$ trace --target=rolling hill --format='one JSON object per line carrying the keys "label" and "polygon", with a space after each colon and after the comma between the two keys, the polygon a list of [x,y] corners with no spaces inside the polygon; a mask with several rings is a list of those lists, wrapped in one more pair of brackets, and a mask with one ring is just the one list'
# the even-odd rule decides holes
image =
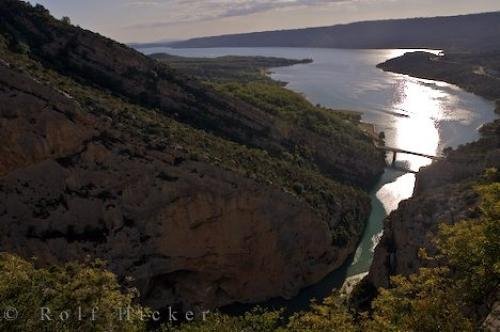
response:
{"label": "rolling hill", "polygon": [[[500,48],[500,12],[485,13],[444,17],[402,19],[359,22],[350,24],[311,28],[226,35],[193,39],[171,43],[167,45],[177,48],[214,47],[304,47],[364,49],[369,48],[419,48],[442,49],[453,51],[495,50]],[[150,44],[141,46],[158,46],[166,44]]]}

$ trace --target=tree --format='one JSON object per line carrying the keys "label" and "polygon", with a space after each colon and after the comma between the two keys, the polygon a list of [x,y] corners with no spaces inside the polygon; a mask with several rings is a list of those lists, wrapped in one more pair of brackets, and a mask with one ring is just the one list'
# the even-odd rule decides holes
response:
{"label": "tree", "polygon": [[183,324],[181,326],[163,325],[160,332],[236,332],[238,331],[265,332],[279,331],[284,332],[287,330],[283,330],[279,327],[281,322],[281,312],[277,311],[267,311],[257,308],[240,316],[231,316],[218,313],[213,313],[208,316],[206,321],[195,321]]}
{"label": "tree", "polygon": [[68,25],[71,25],[71,19],[67,16],[63,16],[61,20],[64,23]]}
{"label": "tree", "polygon": [[36,4],[34,7],[34,9],[41,13],[45,15],[50,15],[50,14],[49,10],[44,7],[44,6],[40,4]]}
{"label": "tree", "polygon": [[[486,303],[488,297],[496,292],[500,278],[500,183],[495,182],[478,185],[475,190],[481,195],[481,216],[473,220],[464,220],[452,225],[441,225],[436,241],[440,254],[438,258],[446,267],[420,269],[418,273],[409,277],[395,276],[390,289],[379,289],[380,293],[374,301],[372,319],[365,321],[365,329],[373,331],[472,331],[484,318],[484,313],[474,312],[476,308]],[[493,170],[489,170],[486,178],[491,180]]]}
{"label": "tree", "polygon": [[325,299],[321,304],[313,303],[309,311],[297,314],[293,316],[287,326],[287,331],[291,331],[304,332],[308,331],[313,332],[327,332],[334,331],[353,332],[358,331],[352,313],[350,313],[344,299],[336,292],[331,296]]}
{"label": "tree", "polygon": [[461,303],[457,301],[456,291],[453,287],[453,281],[449,279],[449,270],[445,268],[435,268],[433,269],[420,269],[419,273],[408,277],[397,276],[392,278],[392,287],[388,289],[380,289],[380,293],[372,303],[373,311],[371,319],[364,321],[364,330],[377,332],[390,331],[417,331],[426,332],[441,331],[445,332],[464,331],[474,331],[472,322],[464,316]]}
{"label": "tree", "polygon": [[461,293],[465,300],[472,304],[481,303],[490,294],[494,291],[500,278],[500,183],[496,183],[478,186],[475,190],[480,193],[482,201],[480,207],[482,216],[477,220],[466,220],[450,226],[446,225],[441,225],[437,243],[438,247],[447,260],[449,265],[455,272],[454,276],[455,282],[463,291]]}
{"label": "tree", "polygon": [[18,41],[14,46],[14,51],[17,53],[24,55],[28,55],[30,52],[30,47],[25,43],[21,41]]}

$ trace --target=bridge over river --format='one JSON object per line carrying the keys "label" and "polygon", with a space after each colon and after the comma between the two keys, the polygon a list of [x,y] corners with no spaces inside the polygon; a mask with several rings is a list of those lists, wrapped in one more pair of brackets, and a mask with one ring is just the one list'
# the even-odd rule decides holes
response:
{"label": "bridge over river", "polygon": [[445,157],[439,156],[431,155],[423,153],[411,151],[403,149],[388,146],[382,145],[377,145],[377,149],[383,150],[384,151],[393,153],[392,160],[390,167],[406,172],[411,173],[418,173],[415,171],[396,166],[397,156],[399,154],[406,154],[418,156],[428,158],[434,160],[440,160],[444,158]]}

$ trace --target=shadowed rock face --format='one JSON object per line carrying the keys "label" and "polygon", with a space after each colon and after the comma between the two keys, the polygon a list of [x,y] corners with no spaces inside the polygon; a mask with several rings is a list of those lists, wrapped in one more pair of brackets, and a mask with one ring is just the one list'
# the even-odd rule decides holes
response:
{"label": "shadowed rock face", "polygon": [[[317,281],[343,262],[356,245],[357,237],[340,246],[333,244],[332,235],[336,223],[349,213],[357,213],[360,221],[366,219],[370,204],[341,206],[326,219],[319,216],[308,204],[277,188],[265,185],[202,161],[190,160],[181,149],[170,147],[160,150],[152,149],[140,138],[125,130],[117,130],[107,117],[86,113],[75,100],[20,73],[2,63],[0,67],[0,200],[0,250],[19,254],[25,257],[37,256],[40,265],[81,259],[87,255],[105,259],[120,279],[130,276],[140,291],[145,304],[157,308],[176,303],[189,307],[196,306],[211,308],[234,302],[254,302],[277,296],[290,297],[303,287]],[[359,233],[362,227],[360,222],[351,226]]]}
{"label": "shadowed rock face", "polygon": [[81,146],[82,142],[89,139],[98,132],[91,125],[95,120],[82,117],[79,113],[74,102],[60,93],[40,84],[36,84],[28,77],[19,75],[7,67],[0,64],[0,81],[2,101],[0,107],[2,144],[0,146],[0,176],[18,168],[52,157],[56,158],[77,151]]}
{"label": "shadowed rock face", "polygon": [[477,215],[478,195],[470,188],[457,185],[449,185],[446,189],[417,196],[400,204],[397,210],[386,219],[384,227],[384,235],[375,250],[374,259],[367,279],[376,287],[389,287],[390,277],[398,274],[407,276],[417,272],[419,268],[428,266],[430,262],[419,257],[419,250],[424,248],[429,255],[437,254],[433,240],[438,232],[438,228],[441,223],[451,224]]}
{"label": "shadowed rock face", "polygon": [[[417,184],[414,197],[401,203],[398,208],[384,222],[384,235],[375,250],[373,262],[368,275],[365,280],[364,289],[369,298],[374,289],[379,287],[388,288],[392,286],[390,280],[391,276],[400,275],[407,276],[417,273],[419,268],[446,265],[440,260],[429,260],[420,254],[422,249],[432,257],[439,257],[435,241],[441,224],[453,224],[465,220],[475,220],[482,215],[480,208],[480,198],[474,187],[480,179],[486,168],[495,167],[500,167],[500,135],[487,135],[478,142],[471,144],[452,152],[446,160],[438,162],[422,170],[417,177]],[[494,316],[498,306],[491,307],[498,297],[495,290],[470,309],[485,318],[491,310],[492,313],[485,322],[485,326],[498,326],[498,320]],[[498,128],[500,122],[489,126]]]}

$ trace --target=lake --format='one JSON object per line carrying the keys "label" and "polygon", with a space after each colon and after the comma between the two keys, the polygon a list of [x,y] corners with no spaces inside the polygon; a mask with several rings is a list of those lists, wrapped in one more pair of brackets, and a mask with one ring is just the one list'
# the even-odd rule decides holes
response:
{"label": "lake", "polygon": [[[307,48],[238,48],[174,49],[162,47],[139,50],[147,54],[160,52],[189,57],[214,57],[228,55],[255,56],[269,56],[298,59],[311,58],[313,63],[271,69],[271,78],[288,83],[287,87],[302,94],[313,103],[340,110],[353,110],[362,112],[362,121],[374,124],[377,131],[384,131],[387,146],[438,156],[446,146],[454,147],[478,139],[480,126],[495,119],[493,102],[464,91],[457,87],[446,83],[409,77],[404,75],[385,72],[375,67],[379,63],[413,50],[350,50]],[[396,209],[400,201],[412,197],[415,181],[415,174],[387,169],[371,194],[372,211],[362,239],[356,252],[350,261],[316,285],[304,289],[296,298],[289,301],[276,299],[270,302],[273,307],[284,305],[293,310],[302,309],[314,297],[319,299],[329,294],[332,288],[341,286],[346,278],[367,272],[373,257],[373,251],[382,234],[383,220],[392,210]],[[431,162],[428,158],[398,154],[398,165],[415,171]]]}

